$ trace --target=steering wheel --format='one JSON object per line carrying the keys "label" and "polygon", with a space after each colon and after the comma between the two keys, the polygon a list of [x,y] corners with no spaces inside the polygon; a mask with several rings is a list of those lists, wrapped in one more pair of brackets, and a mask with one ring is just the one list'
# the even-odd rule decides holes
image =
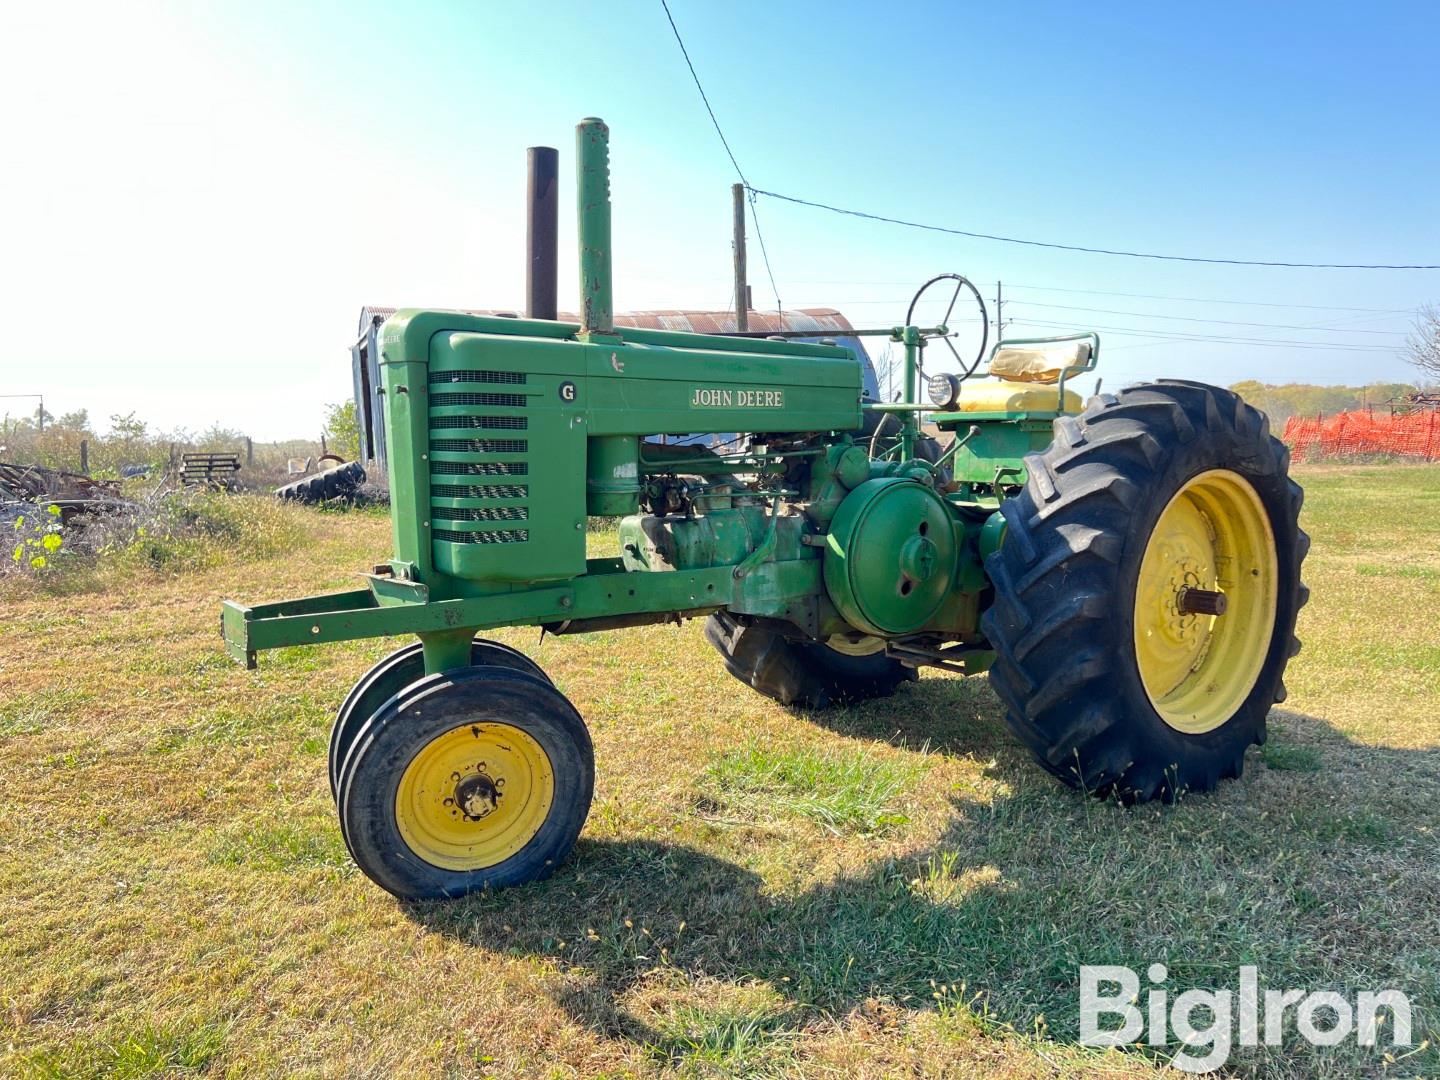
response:
{"label": "steering wheel", "polygon": [[[952,331],[942,335],[929,335],[922,337],[922,347],[926,340],[937,338],[947,345],[963,373],[958,378],[962,381],[974,374],[984,357],[988,343],[988,313],[983,299],[978,289],[968,278],[956,273],[944,273],[931,278],[922,284],[913,297],[907,310],[905,325],[913,325],[913,319],[916,308],[923,295],[933,286],[942,281],[955,281],[954,289],[941,324],[948,329],[951,316],[963,290],[968,289],[973,296],[981,314],[982,336],[980,346],[974,359],[967,368],[951,340],[957,334]],[[921,360],[923,372],[923,351]]]}

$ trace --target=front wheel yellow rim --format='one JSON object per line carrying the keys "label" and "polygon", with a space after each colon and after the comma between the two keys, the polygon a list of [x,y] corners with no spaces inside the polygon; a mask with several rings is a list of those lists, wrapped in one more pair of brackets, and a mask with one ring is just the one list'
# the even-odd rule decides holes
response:
{"label": "front wheel yellow rim", "polygon": [[402,838],[415,855],[431,865],[454,871],[473,871],[497,865],[521,850],[540,830],[554,801],[555,785],[551,762],[540,744],[524,730],[505,723],[481,723],[457,727],[438,735],[419,749],[401,776],[396,796],[396,820]]}
{"label": "front wheel yellow rim", "polygon": [[1231,470],[1217,469],[1198,474],[1181,487],[1162,511],[1146,544],[1137,581],[1134,618],[1135,655],[1142,683],[1156,712],[1170,727],[1187,734],[1202,734],[1218,728],[1235,715],[1257,684],[1273,636],[1278,596],[1278,560],[1270,518],[1252,484]]}

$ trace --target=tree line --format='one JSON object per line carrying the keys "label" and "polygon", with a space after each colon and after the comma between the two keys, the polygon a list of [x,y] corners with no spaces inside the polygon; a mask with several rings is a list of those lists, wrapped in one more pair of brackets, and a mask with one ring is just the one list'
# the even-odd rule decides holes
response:
{"label": "tree line", "polygon": [[1387,402],[1401,399],[1417,390],[1416,386],[1406,383],[1375,383],[1363,386],[1325,386],[1302,383],[1271,384],[1255,380],[1245,380],[1231,385],[1230,389],[1241,395],[1246,401],[1267,413],[1273,425],[1281,425],[1292,416],[1327,416],[1344,411],[1354,411],[1372,408],[1388,410]]}
{"label": "tree line", "polygon": [[[111,415],[105,425],[93,422],[86,408],[57,415],[37,409],[35,413],[18,417],[5,416],[0,424],[0,461],[79,472],[84,464],[92,475],[118,477],[125,468],[162,469],[186,451],[237,452],[244,460],[249,452],[257,469],[283,468],[287,459],[319,455],[321,439],[296,439],[252,444],[244,432],[214,424],[202,431],[154,428],[134,413]],[[353,401],[326,407],[322,431],[327,449],[351,459],[359,452]]]}

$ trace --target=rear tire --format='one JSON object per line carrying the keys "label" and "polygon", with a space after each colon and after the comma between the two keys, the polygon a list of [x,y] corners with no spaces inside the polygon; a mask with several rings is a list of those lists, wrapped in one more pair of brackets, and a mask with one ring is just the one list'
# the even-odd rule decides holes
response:
{"label": "rear tire", "polygon": [[728,672],[753,689],[787,706],[822,708],[891,695],[902,683],[918,679],[918,672],[879,651],[866,656],[841,652],[826,645],[796,642],[765,628],[744,625],[724,611],[709,617],[705,630],[707,640],[721,654]]}
{"label": "rear tire", "polygon": [[[1297,524],[1304,493],[1288,476],[1289,450],[1269,434],[1268,419],[1231,392],[1197,383],[1167,381],[1094,397],[1080,416],[1058,418],[1051,447],[1026,458],[1028,478],[1023,490],[1000,507],[1008,526],[1003,543],[985,562],[996,596],[981,625],[998,656],[989,676],[1012,728],[1048,771],[1075,787],[1131,802],[1213,789],[1221,778],[1240,776],[1247,746],[1265,741],[1268,709],[1284,699],[1283,670],[1300,645],[1294,633],[1297,612],[1309,596],[1299,574],[1310,540]],[[1192,589],[1202,600],[1223,592],[1228,614],[1195,613],[1184,595]]]}

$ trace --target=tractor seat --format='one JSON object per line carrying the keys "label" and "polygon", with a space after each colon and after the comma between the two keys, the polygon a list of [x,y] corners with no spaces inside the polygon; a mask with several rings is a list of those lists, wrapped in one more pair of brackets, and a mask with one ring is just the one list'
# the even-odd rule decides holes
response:
{"label": "tractor seat", "polygon": [[1072,341],[1040,347],[1025,347],[1001,343],[992,356],[988,370],[989,376],[1016,382],[1050,384],[1058,382],[1063,371],[1086,368],[1091,358],[1091,343],[1083,341]]}
{"label": "tractor seat", "polygon": [[1067,341],[1028,347],[1020,344],[1000,343],[993,352],[988,369],[989,378],[967,381],[956,407],[961,412],[1008,413],[1049,412],[1078,413],[1082,407],[1081,397],[1067,386],[1061,401],[1059,382],[1063,372],[1076,373],[1090,364],[1092,347],[1087,341]]}

